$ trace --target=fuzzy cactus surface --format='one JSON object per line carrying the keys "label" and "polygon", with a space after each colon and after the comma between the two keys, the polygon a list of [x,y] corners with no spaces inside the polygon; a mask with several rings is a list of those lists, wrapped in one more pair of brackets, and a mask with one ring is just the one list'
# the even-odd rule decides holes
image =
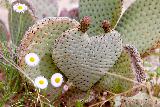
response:
{"label": "fuzzy cactus surface", "polygon": [[149,50],[154,47],[155,48],[160,40],[160,31],[159,27],[160,19],[159,21],[160,6],[159,8],[160,2],[156,0],[136,0],[126,11],[121,18],[116,28],[116,30],[120,32],[122,34],[123,44],[129,44],[133,45],[137,48],[141,55],[142,55]]}
{"label": "fuzzy cactus surface", "polygon": [[136,83],[135,82],[124,79],[123,77],[128,78],[132,80],[134,80],[140,83],[144,82],[146,77],[145,75],[145,71],[144,70],[142,61],[139,53],[135,47],[131,45],[126,45],[125,47],[124,45],[124,50],[119,58],[116,62],[115,64],[108,72],[116,74],[118,76],[116,76],[109,74],[105,73],[107,74],[100,80],[99,86],[102,87],[107,90],[114,93],[118,93],[117,94],[128,90],[132,88]]}
{"label": "fuzzy cactus surface", "polygon": [[36,1],[38,0],[25,0],[27,1],[32,5],[35,15],[35,17],[36,15],[38,19],[41,19],[47,17],[56,17],[57,15],[58,9],[57,5],[57,1],[55,0],[45,0],[45,2],[41,0]]}
{"label": "fuzzy cactus surface", "polygon": [[80,31],[79,31],[78,28],[70,30],[62,34],[62,36],[57,39],[54,45],[53,50],[53,57],[54,61],[59,69],[65,74],[70,81],[80,89],[84,91],[86,91],[92,87],[105,73],[106,72],[112,67],[120,55],[122,50],[122,42],[120,38],[120,34],[118,32],[114,31],[107,33],[103,35],[91,37],[89,38],[87,34]]}

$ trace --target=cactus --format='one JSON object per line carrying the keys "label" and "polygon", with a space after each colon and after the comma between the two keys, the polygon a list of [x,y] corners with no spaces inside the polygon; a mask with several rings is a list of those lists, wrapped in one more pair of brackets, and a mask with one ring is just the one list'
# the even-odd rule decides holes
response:
{"label": "cactus", "polygon": [[160,18],[160,6],[159,8],[160,3],[156,0],[136,0],[130,7],[123,15],[118,24],[116,28],[116,30],[120,32],[120,34],[122,34],[123,43],[126,44],[131,44],[135,46],[137,48],[141,55],[142,55],[148,50],[157,45],[158,41],[160,41],[160,37],[159,24],[157,23],[160,23],[159,16]]}
{"label": "cactus", "polygon": [[117,22],[117,20],[118,20],[121,13],[121,7],[122,5],[121,0],[102,0],[97,2],[97,0],[80,0],[80,3],[79,16],[81,20],[84,16],[90,16],[92,20],[91,26],[90,27],[87,32],[89,36],[94,36],[99,35],[103,33],[104,33],[104,31],[101,26],[102,21],[104,20],[108,20],[111,24],[111,25],[113,29]]}
{"label": "cactus", "polygon": [[[136,81],[141,82],[145,81],[145,78],[144,69],[142,65],[142,61],[140,57],[140,55],[136,49],[136,48],[131,45],[126,45],[125,47],[124,45],[124,50],[119,58],[116,62],[115,65],[107,72],[110,72],[120,76],[135,80]],[[100,81],[99,87],[103,87],[103,89],[105,89],[109,91],[117,94],[128,90],[129,89],[131,89],[134,85],[135,83],[132,81],[127,80],[123,78],[118,77],[108,74],[106,74]]]}
{"label": "cactus", "polygon": [[45,0],[45,2],[41,0],[36,1],[38,0],[27,0],[33,7],[34,9],[33,10],[35,11],[35,15],[40,19],[47,17],[53,17],[57,16],[58,8],[55,0]]}
{"label": "cactus", "polygon": [[[104,20],[109,20],[112,26],[111,27],[112,30],[116,24],[115,22],[117,21],[121,11],[121,1],[119,0],[105,2],[95,2],[92,0],[86,0],[88,1],[81,0],[80,3],[80,18],[85,15],[90,16],[91,16],[93,23],[92,21],[91,26],[88,30],[87,33],[92,36],[95,35],[104,33],[104,30],[103,30],[101,25],[99,24]],[[133,82],[131,82],[121,79],[118,78],[120,77],[116,77],[106,74],[100,81],[98,85],[98,87],[102,88],[115,93],[119,93],[125,91],[129,89],[134,86]],[[128,77],[134,80],[135,76],[133,73],[131,66],[131,61],[129,56],[124,50],[121,55],[114,65],[108,72],[109,72],[121,75],[125,77]],[[95,8],[94,3],[95,3],[101,6]],[[112,17],[114,12],[116,12],[115,13],[117,17]],[[101,12],[96,12],[98,11],[104,11],[104,13],[102,15]],[[97,30],[97,29],[101,29],[102,30]],[[94,2],[92,4],[92,1]],[[115,11],[116,10],[118,11]]]}
{"label": "cactus", "polygon": [[[131,89],[134,85],[134,83],[130,81],[128,81],[124,79],[117,77],[107,74],[99,81],[98,87],[102,88],[103,91],[104,89],[114,93],[118,93],[116,94],[129,90],[127,89]],[[118,75],[123,76],[127,78],[134,79],[135,77],[132,70],[131,66],[130,62],[131,64],[131,61],[128,54],[124,51],[123,51],[121,55],[118,59],[114,65],[108,72],[114,73]]]}
{"label": "cactus", "polygon": [[[40,20],[33,24],[35,22],[34,13],[31,6],[28,2],[19,0],[10,5],[9,6],[9,17],[11,37],[11,41],[17,46],[19,46],[17,53],[18,64],[24,72],[25,76],[30,78],[32,82],[39,76],[45,76],[49,81],[53,73],[59,72],[64,74],[64,83],[68,80],[73,83],[73,89],[68,91],[68,99],[74,98],[73,102],[75,103],[77,99],[84,99],[84,95],[88,93],[85,91],[95,88],[99,88],[99,90],[106,90],[117,94],[126,91],[136,85],[145,81],[145,76],[140,55],[142,55],[154,46],[159,45],[160,39],[158,25],[159,21],[158,18],[160,10],[158,5],[160,3],[155,0],[137,0],[122,16],[119,22],[119,18],[121,13],[121,0],[108,0],[107,2],[104,0],[100,1],[90,0],[80,0],[80,19],[85,16],[91,16],[92,21],[90,24],[90,19],[86,17],[79,23],[77,21],[63,17],[51,17]],[[29,53],[35,53],[39,56],[40,60],[39,64],[37,66],[33,67],[28,66],[25,62],[25,56]],[[17,13],[12,10],[12,6],[19,2],[24,3],[30,8],[23,13]],[[50,99],[54,100],[54,94],[61,93],[62,87],[56,89],[51,86],[50,81],[47,89],[42,91],[50,95]],[[43,12],[39,10],[41,6],[37,4],[36,12],[41,19]],[[0,30],[5,28],[2,23],[0,26]],[[76,92],[78,92],[77,97],[73,96]],[[47,15],[53,15],[49,11]],[[135,26],[140,23],[142,26]],[[2,35],[6,34],[2,30]],[[29,31],[25,32],[29,27]],[[0,41],[5,41],[5,37],[4,39]],[[0,50],[2,50],[3,43]],[[48,11],[44,9],[45,12]],[[50,7],[46,9],[50,9]],[[17,62],[13,59],[17,63]]]}
{"label": "cactus", "polygon": [[[123,45],[127,44],[131,44],[132,45],[139,50],[141,55],[142,55],[148,50],[155,46],[159,43],[160,39],[158,27],[159,19],[157,18],[159,14],[159,9],[160,11],[158,4],[160,3],[155,0],[136,0],[134,4],[130,6],[130,7],[122,16],[118,24],[115,28],[117,31],[122,32],[119,34],[122,34]],[[121,76],[130,77],[130,79],[134,79],[136,75],[132,75],[135,73],[132,73],[135,68],[133,70],[131,63],[130,57],[124,52],[123,52],[118,60],[117,60],[115,65],[108,71],[110,72],[121,75]],[[129,88],[133,85],[129,82],[125,82],[119,81],[119,79],[115,77],[107,75],[103,77],[100,82],[100,86],[101,86],[106,89],[116,93],[118,92],[122,92],[122,90],[127,90],[127,86]],[[106,7],[101,6],[101,8],[97,7],[97,9],[94,5],[94,1],[92,5],[90,2],[81,0],[80,4],[80,12],[80,17],[81,17],[83,13],[87,15],[88,14],[88,16],[101,17],[101,20],[105,20],[107,16],[102,15],[98,16],[99,13],[94,13],[94,11],[97,11],[100,9],[102,10],[106,10],[107,6],[106,4]],[[88,35],[92,34],[92,33],[89,28]],[[111,84],[113,81],[116,85]],[[94,10],[90,13],[91,12],[87,10]],[[108,12],[112,13],[109,11],[106,11],[106,15],[107,13]],[[136,25],[140,23],[142,24],[140,25]],[[94,26],[95,30],[98,25],[97,25],[95,28]],[[144,8],[142,10],[142,7],[146,7]],[[103,2],[99,2],[97,3],[101,3]],[[97,20],[93,20],[94,22]],[[97,32],[99,31],[94,31]]]}
{"label": "cactus", "polygon": [[80,31],[79,31],[78,28],[70,30],[62,34],[62,36],[58,38],[54,45],[53,52],[53,57],[54,61],[59,69],[65,74],[70,81],[80,89],[84,91],[88,90],[89,88],[97,82],[114,63],[117,59],[121,53],[122,41],[121,43],[120,35],[118,32],[114,31],[111,32],[100,36],[97,36],[89,38],[87,34]]}
{"label": "cactus", "polygon": [[[57,68],[55,64],[52,60],[52,46],[56,38],[61,35],[61,33],[65,31],[70,28],[72,28],[79,25],[79,23],[74,20],[72,20],[68,18],[63,17],[63,18],[54,17],[52,18],[46,18],[37,22],[26,32],[25,36],[22,40],[19,49],[19,54],[18,52],[19,58],[19,66],[25,71],[26,75],[27,75],[34,81],[35,78],[41,75],[47,77],[45,78],[50,79],[53,73],[54,74],[56,72],[60,72],[58,68]],[[39,57],[41,59],[39,65],[33,68],[26,65],[25,61],[24,63],[24,58],[27,53],[36,53]],[[48,89],[47,89],[50,94],[54,94],[51,92],[57,93],[55,89],[54,91],[53,88],[52,86],[48,86]],[[59,88],[58,90],[60,90]]]}

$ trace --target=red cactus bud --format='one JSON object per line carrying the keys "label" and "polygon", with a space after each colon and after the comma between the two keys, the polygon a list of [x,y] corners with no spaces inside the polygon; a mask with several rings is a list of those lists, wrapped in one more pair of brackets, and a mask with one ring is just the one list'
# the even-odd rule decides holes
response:
{"label": "red cactus bud", "polygon": [[111,31],[111,26],[109,21],[108,20],[104,20],[102,23],[102,28],[104,29],[105,33],[107,33]]}
{"label": "red cactus bud", "polygon": [[87,31],[89,26],[91,22],[91,18],[88,16],[86,16],[81,20],[79,30],[83,32],[84,33]]}

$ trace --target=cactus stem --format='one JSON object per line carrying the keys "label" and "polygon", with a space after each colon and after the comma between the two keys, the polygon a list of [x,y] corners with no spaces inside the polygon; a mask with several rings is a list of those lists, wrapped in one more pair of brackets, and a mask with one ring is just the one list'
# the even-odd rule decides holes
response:
{"label": "cactus stem", "polygon": [[111,26],[109,21],[108,20],[104,20],[102,23],[102,28],[104,29],[105,33],[107,33],[111,31]]}
{"label": "cactus stem", "polygon": [[89,16],[85,16],[81,21],[80,23],[79,30],[80,31],[84,33],[87,31],[89,26],[91,22],[91,18]]}

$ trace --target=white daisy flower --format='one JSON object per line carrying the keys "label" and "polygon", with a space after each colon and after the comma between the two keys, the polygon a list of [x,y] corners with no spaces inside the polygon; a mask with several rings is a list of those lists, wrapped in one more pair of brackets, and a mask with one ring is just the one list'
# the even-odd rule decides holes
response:
{"label": "white daisy flower", "polygon": [[27,10],[27,6],[24,4],[18,3],[14,5],[13,8],[14,11],[19,13],[23,13]]}
{"label": "white daisy flower", "polygon": [[36,78],[34,82],[35,86],[40,89],[44,89],[47,88],[48,84],[48,83],[47,79],[41,76],[40,76]]}
{"label": "white daisy flower", "polygon": [[56,73],[52,75],[51,80],[51,84],[55,87],[60,87],[61,86],[63,82],[63,78],[62,74],[58,73]]}
{"label": "white daisy flower", "polygon": [[37,66],[40,60],[37,54],[33,53],[30,53],[25,56],[25,60],[26,64],[32,67],[36,66],[36,64]]}

